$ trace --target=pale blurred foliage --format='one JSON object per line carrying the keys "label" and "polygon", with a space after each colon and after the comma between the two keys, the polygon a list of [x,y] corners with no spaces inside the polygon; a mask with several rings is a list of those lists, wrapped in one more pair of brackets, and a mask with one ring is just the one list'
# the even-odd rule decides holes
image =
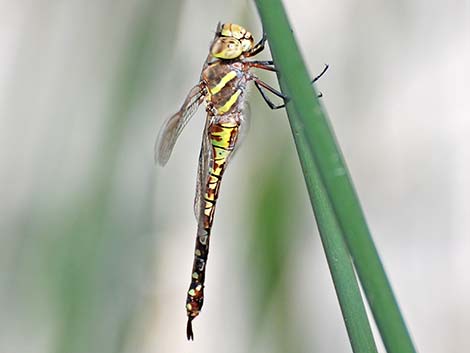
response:
{"label": "pale blurred foliage", "polygon": [[[349,344],[315,227],[285,113],[269,111],[255,92],[251,96],[251,130],[225,178],[214,227],[204,311],[194,324],[196,342],[186,343],[184,303],[192,259],[195,222],[192,212],[196,165],[204,115],[202,108],[183,134],[166,169],[153,166],[153,142],[161,123],[179,106],[187,91],[196,81],[217,21],[244,23],[259,39],[261,28],[254,5],[248,1],[118,1],[0,1],[0,353],[85,352],[265,352],[280,351],[350,352]],[[286,5],[295,32],[313,77],[327,61],[331,68],[318,85],[349,166],[377,245],[418,350],[429,353],[469,351],[469,327],[469,217],[470,85],[470,7],[468,1],[312,1],[287,0]],[[263,243],[256,245],[257,217],[261,207],[268,217],[282,211],[286,220],[278,226],[288,230],[278,246],[287,249],[274,276],[276,285],[260,303],[256,278],[266,273],[252,265],[264,262]],[[263,200],[280,187],[281,209]],[[274,77],[262,75],[274,84]]]}

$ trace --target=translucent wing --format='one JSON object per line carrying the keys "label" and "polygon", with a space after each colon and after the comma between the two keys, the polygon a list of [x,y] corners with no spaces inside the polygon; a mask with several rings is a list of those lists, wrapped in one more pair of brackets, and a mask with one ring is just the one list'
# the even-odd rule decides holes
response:
{"label": "translucent wing", "polygon": [[177,139],[190,119],[192,117],[203,100],[203,96],[201,90],[201,85],[199,84],[192,88],[185,100],[179,111],[169,118],[164,124],[159,133],[155,146],[155,161],[159,163],[162,167],[166,164],[170,156]]}
{"label": "translucent wing", "polygon": [[206,120],[206,123],[202,138],[198,167],[196,183],[196,192],[194,200],[194,213],[197,221],[199,221],[201,209],[203,201],[209,166],[211,162],[212,158],[212,150],[210,146],[208,127],[210,123],[210,119],[209,116]]}

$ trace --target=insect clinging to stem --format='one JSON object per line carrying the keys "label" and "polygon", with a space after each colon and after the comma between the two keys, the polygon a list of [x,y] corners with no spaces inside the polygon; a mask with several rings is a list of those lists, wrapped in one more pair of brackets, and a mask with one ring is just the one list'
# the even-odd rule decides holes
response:
{"label": "insect clinging to stem", "polygon": [[[186,308],[188,318],[187,325],[187,340],[193,339],[192,321],[198,316],[203,305],[205,274],[211,232],[216,203],[223,175],[234,153],[241,141],[247,118],[245,107],[247,84],[252,81],[265,101],[271,109],[283,108],[286,103],[275,105],[266,94],[266,90],[285,101],[287,97],[260,79],[252,72],[252,68],[276,72],[273,61],[246,60],[264,51],[266,40],[266,35],[256,44],[251,33],[241,26],[233,23],[219,23],[206,60],[204,63],[199,82],[190,90],[180,109],[164,123],[155,146],[155,159],[162,167],[167,163],[176,141],[185,126],[201,104],[205,101],[207,114],[199,157],[196,193],[194,204],[194,211],[198,224],[190,286],[187,293]],[[315,81],[327,70],[327,65],[322,73],[313,80]]]}

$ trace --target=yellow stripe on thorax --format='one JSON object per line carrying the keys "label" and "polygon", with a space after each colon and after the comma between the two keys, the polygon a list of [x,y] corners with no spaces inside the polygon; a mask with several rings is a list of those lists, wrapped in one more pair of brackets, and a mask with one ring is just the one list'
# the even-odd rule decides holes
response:
{"label": "yellow stripe on thorax", "polygon": [[217,112],[220,114],[224,114],[230,110],[231,108],[236,102],[241,93],[241,91],[239,88],[226,102],[222,107],[217,108]]}
{"label": "yellow stripe on thorax", "polygon": [[237,75],[235,71],[231,71],[225,75],[219,82],[218,84],[213,87],[209,89],[211,94],[214,95],[221,91],[229,81],[233,80]]}

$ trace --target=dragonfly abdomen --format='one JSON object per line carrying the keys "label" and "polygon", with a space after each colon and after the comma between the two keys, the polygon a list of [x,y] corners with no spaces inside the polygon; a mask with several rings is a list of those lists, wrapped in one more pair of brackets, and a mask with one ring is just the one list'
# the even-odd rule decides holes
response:
{"label": "dragonfly abdomen", "polygon": [[204,297],[203,293],[204,287],[206,262],[208,257],[210,235],[215,211],[216,202],[219,194],[222,177],[230,157],[235,147],[237,141],[240,124],[240,120],[237,113],[229,115],[213,117],[215,121],[208,128],[209,140],[211,144],[212,151],[212,155],[206,177],[206,182],[204,194],[204,200],[199,219],[198,231],[196,242],[191,282],[188,292],[186,304],[188,319],[187,335],[189,340],[193,338],[191,322],[199,313],[203,305]]}

